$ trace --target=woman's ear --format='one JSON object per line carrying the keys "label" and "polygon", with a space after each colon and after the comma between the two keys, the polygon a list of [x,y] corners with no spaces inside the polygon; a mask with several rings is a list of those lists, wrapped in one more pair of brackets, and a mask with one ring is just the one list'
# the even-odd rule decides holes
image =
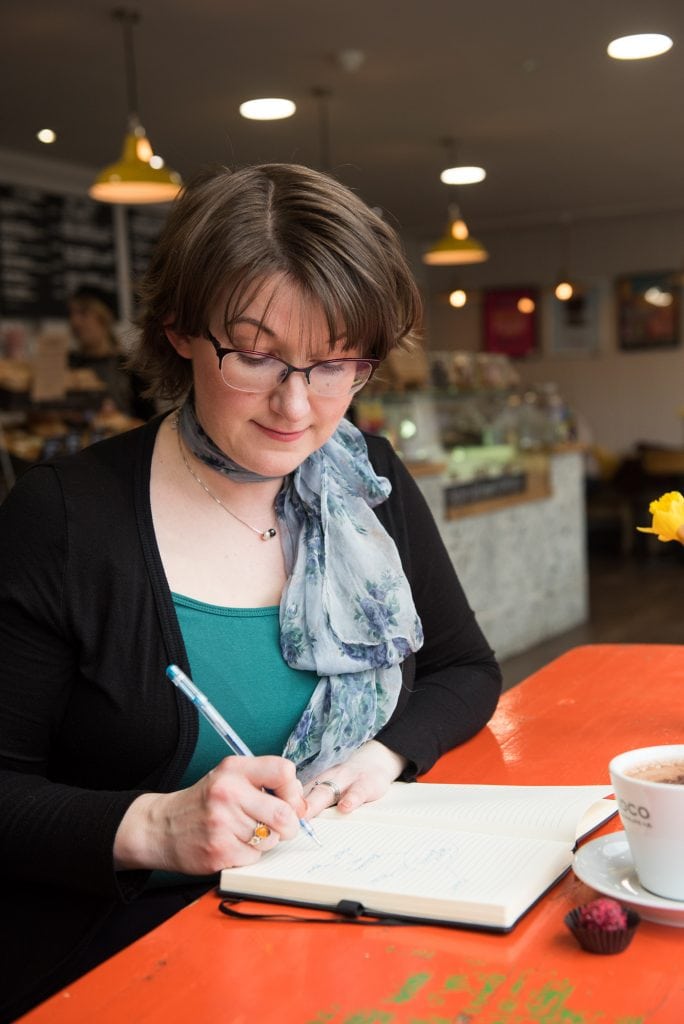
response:
{"label": "woman's ear", "polygon": [[173,326],[171,321],[163,325],[164,331],[169,342],[181,357],[188,359],[192,358],[192,351],[189,337],[176,331]]}

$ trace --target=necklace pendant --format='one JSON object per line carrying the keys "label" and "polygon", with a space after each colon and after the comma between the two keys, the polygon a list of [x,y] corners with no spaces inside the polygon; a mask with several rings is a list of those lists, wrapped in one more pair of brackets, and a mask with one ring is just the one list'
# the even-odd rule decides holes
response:
{"label": "necklace pendant", "polygon": [[[177,437],[179,450],[184,464],[189,473],[202,488],[210,498],[224,510],[229,516],[258,535],[263,541],[267,541],[277,536],[277,530],[272,527],[262,531],[239,517],[226,506],[217,495],[215,495],[199,476],[192,469],[186,457],[181,440],[180,430],[178,430]],[[178,415],[176,418],[176,429],[178,426]]]}

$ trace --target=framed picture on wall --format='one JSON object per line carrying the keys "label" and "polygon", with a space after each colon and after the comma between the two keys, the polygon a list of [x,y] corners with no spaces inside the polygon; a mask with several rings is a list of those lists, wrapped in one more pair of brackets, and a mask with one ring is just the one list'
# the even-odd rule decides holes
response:
{"label": "framed picture on wall", "polygon": [[539,297],[537,288],[507,288],[485,290],[483,297],[483,347],[486,352],[503,353],[513,358],[525,357],[536,350],[538,337]]}
{"label": "framed picture on wall", "polygon": [[602,290],[597,286],[585,288],[577,285],[570,299],[561,301],[551,294],[550,301],[550,350],[552,354],[575,355],[593,355],[599,350],[599,319],[602,294]]}
{"label": "framed picture on wall", "polygon": [[680,345],[680,273],[672,272],[648,273],[619,277],[616,281],[616,289],[618,324],[618,345],[621,350],[626,351],[674,347]]}

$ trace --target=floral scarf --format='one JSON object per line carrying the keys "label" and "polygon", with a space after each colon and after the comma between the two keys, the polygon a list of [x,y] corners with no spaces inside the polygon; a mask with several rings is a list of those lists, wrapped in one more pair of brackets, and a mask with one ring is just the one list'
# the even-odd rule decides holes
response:
{"label": "floral scarf", "polygon": [[[329,441],[307,458],[288,479],[275,500],[287,575],[280,605],[280,643],[284,660],[294,669],[314,671],[320,678],[309,702],[285,746],[283,755],[295,762],[301,782],[308,782],[326,768],[341,762],[385,725],[396,706],[401,686],[401,662],[423,645],[422,629],[394,542],[371,510],[387,498],[392,488],[388,480],[374,474],[362,433],[344,418]],[[199,425],[190,400],[179,411],[179,428],[189,451],[212,468],[242,482],[266,479],[244,469],[225,456]]]}

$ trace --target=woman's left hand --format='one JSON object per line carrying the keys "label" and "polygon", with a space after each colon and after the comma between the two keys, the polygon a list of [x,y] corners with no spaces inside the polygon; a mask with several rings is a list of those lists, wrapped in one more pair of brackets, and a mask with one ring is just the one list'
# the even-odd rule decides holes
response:
{"label": "woman's left hand", "polygon": [[[349,813],[365,803],[379,799],[402,772],[407,763],[405,758],[395,753],[378,741],[370,740],[357,749],[346,761],[322,771],[306,792],[307,806],[307,817],[314,817],[326,808],[336,803],[339,811]],[[335,788],[322,782],[334,783],[341,796],[336,800]]]}

